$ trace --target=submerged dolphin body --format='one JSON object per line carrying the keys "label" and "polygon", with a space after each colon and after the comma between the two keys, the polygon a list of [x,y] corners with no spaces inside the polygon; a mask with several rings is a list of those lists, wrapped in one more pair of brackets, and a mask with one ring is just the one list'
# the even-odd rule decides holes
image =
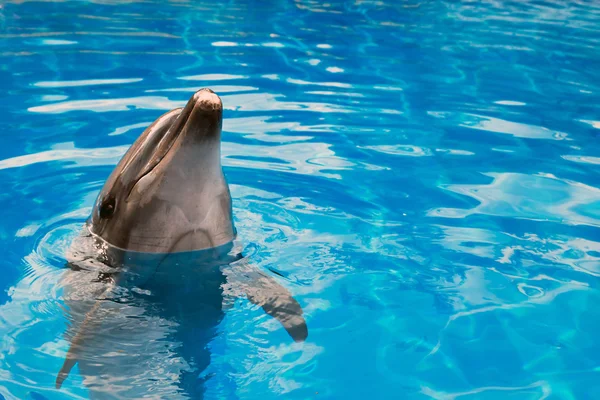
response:
{"label": "submerged dolphin body", "polygon": [[128,398],[143,391],[159,398],[175,398],[183,393],[194,398],[202,397],[202,381],[197,374],[209,365],[210,355],[207,347],[223,314],[223,302],[229,298],[244,296],[280,322],[295,341],[305,341],[308,332],[301,307],[288,291],[271,277],[252,267],[234,248],[236,233],[233,222],[230,192],[220,163],[220,141],[222,122],[222,102],[211,89],[203,89],[195,93],[183,109],[175,109],[163,115],[147,128],[126,153],[104,185],[81,235],[73,243],[68,256],[70,269],[63,276],[64,297],[70,325],[66,335],[71,344],[64,363],[55,381],[59,389],[76,363],[93,398]]}

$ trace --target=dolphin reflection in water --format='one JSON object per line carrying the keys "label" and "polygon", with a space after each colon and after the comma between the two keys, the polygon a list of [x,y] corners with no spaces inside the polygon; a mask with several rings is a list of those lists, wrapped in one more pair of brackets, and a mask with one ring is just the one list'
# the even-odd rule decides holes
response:
{"label": "dolphin reflection in water", "polygon": [[308,331],[301,306],[273,277],[251,266],[234,245],[236,231],[233,222],[230,191],[221,168],[220,147],[222,120],[222,102],[211,89],[202,89],[195,93],[183,109],[175,109],[161,116],[145,130],[124,156],[106,182],[81,233],[73,242],[68,254],[69,266],[61,281],[69,325],[66,335],[70,345],[64,363],[57,376],[56,387],[60,388],[76,363],[92,398],[105,399],[152,398],[203,398],[204,387],[200,374],[210,363],[209,345],[224,315],[224,309],[237,297],[245,297],[279,321],[294,340],[300,342],[306,339]]}

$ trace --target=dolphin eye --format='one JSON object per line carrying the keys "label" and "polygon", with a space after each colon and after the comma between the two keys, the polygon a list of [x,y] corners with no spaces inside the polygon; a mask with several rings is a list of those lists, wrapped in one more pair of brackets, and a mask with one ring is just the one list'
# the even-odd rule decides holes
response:
{"label": "dolphin eye", "polygon": [[102,202],[99,209],[99,214],[100,218],[105,219],[110,218],[114,214],[116,202],[114,197],[110,196],[106,198],[102,200]]}

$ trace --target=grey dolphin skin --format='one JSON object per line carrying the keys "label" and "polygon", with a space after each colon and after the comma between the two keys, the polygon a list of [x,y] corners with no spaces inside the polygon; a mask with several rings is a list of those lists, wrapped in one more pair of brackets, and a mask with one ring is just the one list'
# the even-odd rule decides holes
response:
{"label": "grey dolphin skin", "polygon": [[[301,306],[284,287],[269,275],[253,267],[236,249],[230,192],[221,165],[220,147],[223,109],[221,99],[210,88],[195,92],[184,108],[175,109],[161,116],[143,132],[123,157],[106,182],[80,235],[74,241],[68,254],[69,266],[62,280],[68,323],[67,336],[71,344],[56,380],[59,389],[76,363],[92,398],[142,397],[145,391],[160,398],[175,398],[183,393],[190,398],[202,398],[202,378],[198,375],[209,365],[210,355],[207,349],[223,316],[227,299],[244,296],[280,322],[295,342],[305,341],[308,331]],[[174,344],[165,351],[165,341]]]}

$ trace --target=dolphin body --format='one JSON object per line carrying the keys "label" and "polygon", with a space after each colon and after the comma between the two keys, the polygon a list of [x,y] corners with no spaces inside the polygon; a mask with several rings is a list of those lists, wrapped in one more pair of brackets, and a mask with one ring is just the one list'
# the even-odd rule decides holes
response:
{"label": "dolphin body", "polygon": [[230,192],[221,168],[220,147],[223,108],[220,98],[210,89],[202,89],[195,93],[184,107],[167,112],[150,125],[128,150],[106,182],[80,235],[73,242],[68,254],[69,266],[61,281],[69,326],[66,335],[71,345],[55,382],[59,389],[76,363],[92,398],[106,399],[147,398],[203,398],[203,378],[198,376],[210,363],[209,344],[230,300],[243,295],[279,321],[296,342],[306,340],[308,331],[301,307],[288,291],[270,276],[251,266],[236,249]]}

